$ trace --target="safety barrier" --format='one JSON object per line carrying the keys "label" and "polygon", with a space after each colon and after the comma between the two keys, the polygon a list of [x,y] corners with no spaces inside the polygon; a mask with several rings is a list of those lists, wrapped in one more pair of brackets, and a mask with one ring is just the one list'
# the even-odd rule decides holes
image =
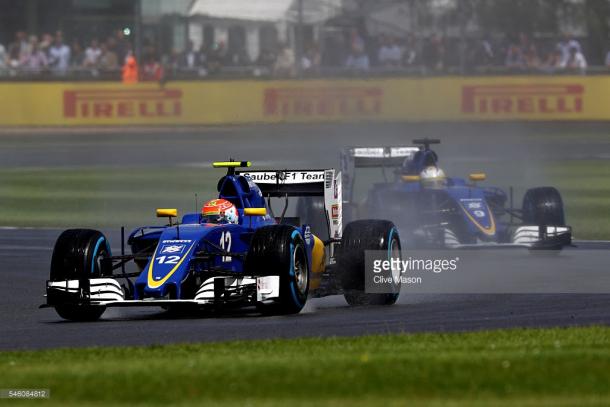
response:
{"label": "safety barrier", "polygon": [[610,120],[610,77],[561,76],[555,77],[525,76],[503,77],[457,77],[400,79],[271,81],[238,80],[230,81],[180,81],[157,84],[126,85],[106,82],[44,83],[0,83],[0,126],[177,125],[207,125],[257,123],[364,121],[522,121],[576,120],[591,121]]}

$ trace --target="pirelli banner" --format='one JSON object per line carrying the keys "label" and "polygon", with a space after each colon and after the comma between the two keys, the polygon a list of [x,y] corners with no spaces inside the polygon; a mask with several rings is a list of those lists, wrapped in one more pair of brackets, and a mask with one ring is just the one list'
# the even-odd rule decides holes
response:
{"label": "pirelli banner", "polygon": [[258,81],[239,80],[227,81],[170,82],[162,86],[155,84],[124,85],[120,83],[0,83],[0,126],[74,126],[107,125],[191,125],[257,123],[353,121],[463,121],[576,120],[589,121],[610,120],[610,76],[583,77],[579,76],[536,77],[433,78],[350,80]]}

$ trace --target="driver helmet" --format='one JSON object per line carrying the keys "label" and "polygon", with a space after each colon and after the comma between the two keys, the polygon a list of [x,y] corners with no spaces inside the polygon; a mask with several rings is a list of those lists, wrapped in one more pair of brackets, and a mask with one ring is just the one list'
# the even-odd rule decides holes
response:
{"label": "driver helmet", "polygon": [[202,215],[207,223],[221,223],[238,224],[239,220],[239,217],[237,209],[234,204],[227,200],[223,199],[214,199],[205,203],[202,209]]}
{"label": "driver helmet", "polygon": [[443,188],[446,184],[446,178],[445,174],[443,170],[435,166],[427,166],[420,174],[420,178],[422,183],[425,187],[434,188]]}

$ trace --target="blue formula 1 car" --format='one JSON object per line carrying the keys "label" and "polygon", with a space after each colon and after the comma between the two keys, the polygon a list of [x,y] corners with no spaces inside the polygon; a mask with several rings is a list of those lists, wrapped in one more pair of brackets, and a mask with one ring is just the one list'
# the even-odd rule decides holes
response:
{"label": "blue formula 1 car", "polygon": [[[210,217],[205,211],[185,215],[179,223],[173,222],[178,212],[174,209],[158,209],[157,216],[170,218],[167,225],[136,228],[126,239],[132,253],[127,255],[122,241],[120,256],[112,255],[110,243],[101,232],[87,229],[72,229],[62,232],[55,245],[51,263],[50,279],[46,283],[46,307],[53,307],[62,318],[79,321],[99,319],[107,307],[157,306],[169,309],[189,307],[221,309],[232,306],[239,307],[254,306],[264,314],[285,314],[298,313],[309,298],[342,293],[350,305],[393,304],[398,296],[399,286],[393,293],[371,294],[364,292],[364,250],[378,250],[397,258],[400,254],[400,239],[395,227],[390,221],[368,220],[353,222],[343,229],[341,175],[333,170],[237,171],[250,163],[229,161],[213,165],[227,168],[227,173],[218,183],[219,198],[210,202],[210,209],[220,201],[235,209],[232,217]],[[284,218],[289,197],[309,196],[323,199],[329,239],[324,242],[312,233],[309,225],[301,225],[299,218]],[[279,218],[273,217],[271,202],[272,197],[285,198],[284,211]]]}
{"label": "blue formula 1 car", "polygon": [[[347,219],[381,212],[383,216],[395,222],[401,232],[404,246],[415,248],[450,248],[514,246],[537,248],[559,249],[571,243],[571,228],[565,224],[564,208],[560,193],[553,187],[532,188],[526,191],[521,208],[512,208],[512,188],[509,194],[499,188],[479,186],[486,177],[483,173],[470,174],[468,179],[448,177],[438,168],[438,154],[431,149],[431,145],[438,144],[439,140],[414,140],[415,147],[348,148],[342,151],[341,158],[345,201],[344,210]],[[355,170],[359,167],[381,167],[386,175],[391,172],[395,180],[372,184],[363,203],[354,203]]]}
{"label": "blue formula 1 car", "polygon": [[[394,222],[400,231],[403,246],[409,248],[448,248],[517,247],[558,249],[571,244],[571,228],[566,226],[561,194],[553,187],[531,188],[524,194],[522,208],[512,208],[512,188],[509,194],[497,187],[483,187],[478,184],[487,178],[483,173],[470,174],[469,179],[446,177],[438,165],[438,154],[430,148],[440,140],[414,140],[415,146],[401,147],[366,147],[346,148],[341,153],[341,167],[343,176],[344,202],[343,211],[346,221],[378,214]],[[385,181],[370,185],[364,200],[357,202],[354,193],[357,168],[382,168]],[[323,230],[324,220],[319,215],[319,209],[323,203],[318,198],[302,198],[299,203],[299,215],[310,223],[314,232]]]}

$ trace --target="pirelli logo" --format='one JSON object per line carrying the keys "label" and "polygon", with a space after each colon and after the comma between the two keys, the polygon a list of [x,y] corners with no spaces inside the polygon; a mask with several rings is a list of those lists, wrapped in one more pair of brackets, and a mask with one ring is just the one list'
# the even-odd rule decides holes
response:
{"label": "pirelli logo", "polygon": [[577,114],[583,112],[583,106],[584,86],[580,84],[560,84],[556,85],[506,85],[464,86],[462,90],[462,102],[461,109],[463,114],[496,115],[521,114],[549,114],[566,113]]}
{"label": "pirelli logo", "polygon": [[306,118],[379,116],[382,112],[383,100],[383,89],[376,87],[354,87],[344,88],[340,87],[326,88],[290,87],[292,88],[267,88],[264,93],[264,115],[268,117],[301,117]]}
{"label": "pirelli logo", "polygon": [[70,90],[64,91],[63,99],[64,113],[64,118],[127,118],[138,117],[149,118],[180,117],[182,113],[182,91],[177,89],[142,89],[99,90]]}

